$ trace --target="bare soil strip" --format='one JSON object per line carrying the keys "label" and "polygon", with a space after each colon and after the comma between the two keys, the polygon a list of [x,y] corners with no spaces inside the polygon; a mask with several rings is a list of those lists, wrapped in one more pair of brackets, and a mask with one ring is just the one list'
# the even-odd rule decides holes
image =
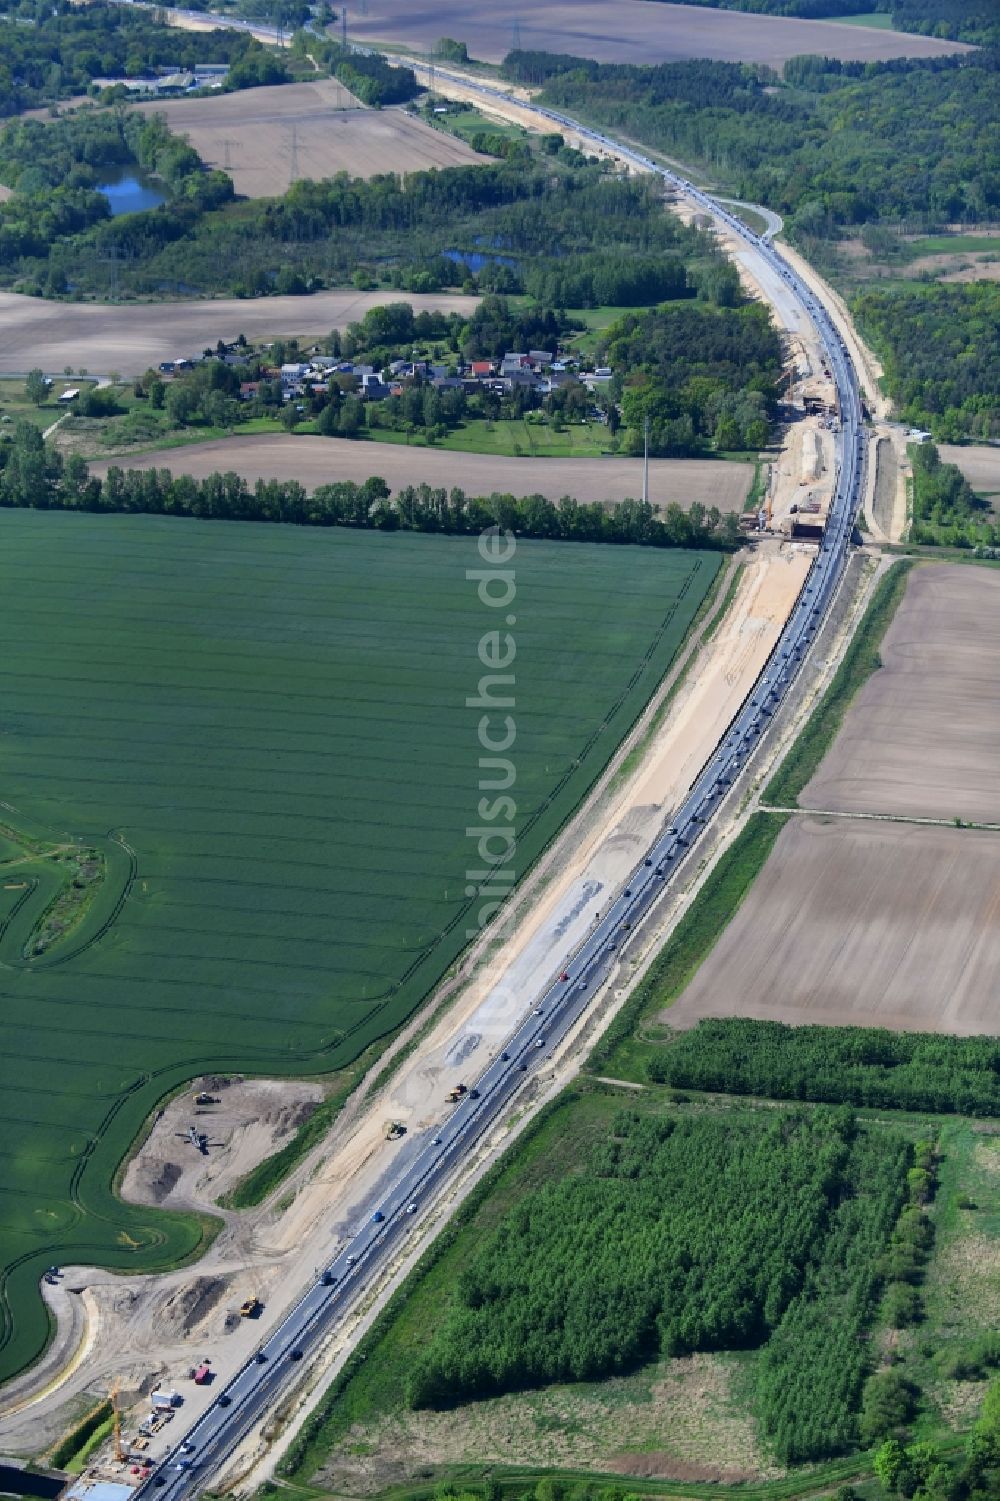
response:
{"label": "bare soil strip", "polygon": [[513,44],[513,23],[517,22],[520,48],[586,56],[608,62],[652,63],[696,58],[765,63],[780,66],[793,55],[812,54],[869,61],[889,58],[938,56],[966,49],[963,44],[914,35],[822,21],[810,21],[630,0],[545,0],[520,12],[482,5],[481,0],[446,0],[400,8],[396,0],[369,0],[365,16],[351,10],[348,32],[354,41],[381,40],[427,52],[444,36],[466,42],[471,57],[494,63],[501,61]]}
{"label": "bare soil strip", "polygon": [[140,105],[141,112],[165,115],[171,130],[186,136],[208,166],[224,170],[232,177],[237,193],[253,198],[283,194],[295,179],[324,179],[344,170],[354,177],[368,178],[376,174],[481,163],[485,158],[459,139],[414,118],[401,109],[367,110],[334,79],[327,78],[298,84],[267,87],[197,99],[179,99]]}
{"label": "bare soil strip", "polygon": [[1000,965],[1000,888],[996,882],[1000,833],[802,816],[790,820],[741,908],[679,1001],[661,1016],[669,1025],[687,1027],[703,1017],[740,1015],[799,1024],[848,1024],[970,1035],[1000,1031],[1000,1006],[994,981]]}
{"label": "bare soil strip", "polygon": [[1000,574],[964,564],[935,564],[915,569],[881,647],[883,667],[868,680],[849,710],[841,731],[801,798],[802,805],[847,811],[962,819],[982,823],[1000,822],[1000,689],[996,673],[1000,639]]}
{"label": "bare soil strip", "polygon": [[319,292],[310,296],[277,296],[252,300],[204,299],[150,304],[69,304],[0,292],[0,374],[22,374],[38,365],[55,374],[68,365],[78,372],[138,374],[160,362],[199,354],[220,339],[234,340],[240,332],[255,340],[270,337],[314,338],[361,319],[370,308],[395,300],[406,300],[418,312],[425,310],[471,314],[479,299],[461,295],[344,291]]}
{"label": "bare soil strip", "polygon": [[[165,468],[201,479],[214,472],[234,471],[247,479],[297,479],[310,492],[321,484],[349,480],[361,482],[374,475],[382,476],[394,492],[410,483],[459,488],[473,495],[508,492],[518,496],[540,493],[555,501],[568,494],[583,502],[618,500],[642,495],[641,460],[614,458],[517,458],[342,439],[278,434],[238,437],[91,464],[92,473],[103,475],[112,463],[131,469]],[[686,508],[696,501],[726,512],[740,513],[754,473],[750,465],[708,460],[663,459],[650,461],[650,498],[658,506],[675,502]]]}

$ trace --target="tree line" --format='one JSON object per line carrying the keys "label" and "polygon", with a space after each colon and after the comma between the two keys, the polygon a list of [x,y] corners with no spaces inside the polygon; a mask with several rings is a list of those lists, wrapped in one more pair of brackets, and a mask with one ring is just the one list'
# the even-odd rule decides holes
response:
{"label": "tree line", "polygon": [[805,19],[837,19],[875,12],[889,15],[893,28],[947,38],[953,38],[983,45],[1000,44],[1000,17],[994,0],[687,0],[691,5]]}
{"label": "tree line", "polygon": [[674,1034],[647,1065],[651,1079],[679,1087],[731,1094],[850,1104],[854,1106],[991,1117],[1000,1114],[1000,1039],[993,1037],[961,1037],[889,1032],[885,1029],[825,1026],[792,1027],[778,1022],[738,1018],[700,1021],[694,1030]]}
{"label": "tree line", "polygon": [[294,49],[301,54],[307,54],[324,67],[362,102],[375,108],[408,102],[421,91],[413,70],[405,66],[390,64],[384,56],[375,52],[357,53],[328,37],[319,37],[315,33],[299,31],[294,38]]}
{"label": "tree line", "polygon": [[343,480],[321,485],[310,495],[298,481],[257,481],[252,485],[234,472],[212,474],[201,481],[163,469],[128,470],[112,465],[103,479],[93,475],[78,454],[67,458],[43,440],[35,424],[18,423],[12,440],[0,444],[0,507],[168,515],[190,518],[476,535],[494,524],[524,537],[664,547],[732,547],[740,541],[736,518],[695,502],[687,511],[673,504],[660,511],[635,499],[604,505],[563,497],[557,504],[538,494],[520,497],[502,493],[470,498],[458,487],[448,490],[423,485],[407,486],[392,496],[384,480],[376,475],[360,484]]}

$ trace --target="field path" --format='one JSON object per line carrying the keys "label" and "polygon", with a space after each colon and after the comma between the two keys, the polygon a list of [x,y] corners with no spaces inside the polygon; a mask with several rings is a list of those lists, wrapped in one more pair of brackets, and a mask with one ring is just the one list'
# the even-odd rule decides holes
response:
{"label": "field path", "polygon": [[42,364],[47,373],[61,373],[65,366],[100,374],[114,369],[124,375],[139,374],[165,360],[194,356],[221,339],[234,340],[241,331],[252,341],[272,336],[314,338],[361,319],[370,308],[396,300],[408,301],[415,311],[472,312],[479,299],[458,294],[402,294],[343,290],[316,293],[311,296],[278,296],[251,300],[205,299],[149,304],[62,303],[5,292],[0,294],[0,374],[18,373]]}
{"label": "field path", "polygon": [[[258,479],[296,479],[311,491],[321,484],[347,480],[362,482],[375,474],[384,478],[394,492],[410,483],[461,488],[473,496],[505,491],[520,496],[541,492],[554,501],[568,494],[583,502],[618,500],[642,495],[641,460],[621,458],[521,458],[334,438],[266,434],[232,438],[96,462],[90,466],[93,473],[103,476],[112,464],[128,469],[164,468],[200,479],[215,472],[235,471],[252,483]],[[726,512],[741,510],[753,476],[752,465],[717,460],[658,459],[650,461],[650,499],[660,507],[675,502],[687,509],[695,500]]]}

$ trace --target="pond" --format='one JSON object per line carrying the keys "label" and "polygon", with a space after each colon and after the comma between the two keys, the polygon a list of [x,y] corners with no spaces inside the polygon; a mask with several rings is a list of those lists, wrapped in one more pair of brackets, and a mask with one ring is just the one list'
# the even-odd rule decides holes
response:
{"label": "pond", "polygon": [[104,195],[109,204],[112,217],[154,208],[166,202],[166,196],[153,180],[136,168],[124,166],[110,169],[105,174],[106,180],[98,185],[96,190]]}
{"label": "pond", "polygon": [[518,261],[507,256],[476,251],[469,252],[450,249],[442,252],[442,257],[456,264],[464,264],[470,272],[477,273],[489,264],[502,264],[514,270],[520,269]]}

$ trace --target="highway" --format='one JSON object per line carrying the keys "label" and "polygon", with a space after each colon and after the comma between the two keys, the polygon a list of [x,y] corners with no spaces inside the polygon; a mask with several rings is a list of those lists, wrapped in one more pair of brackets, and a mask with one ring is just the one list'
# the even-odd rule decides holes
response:
{"label": "highway", "polygon": [[[436,1133],[428,1131],[395,1184],[365,1211],[353,1234],[243,1368],[220,1389],[209,1407],[136,1493],[160,1501],[183,1501],[202,1492],[237,1445],[288,1391],[310,1357],[403,1250],[423,1208],[432,1200],[545,1058],[571,1028],[614,967],[618,951],[647,914],[683,859],[696,845],[798,674],[846,565],[863,472],[862,414],[858,384],[848,352],[824,307],[773,246],[767,233],[759,238],[735,216],[683,178],[559,113],[541,111],[553,122],[637,165],[657,173],[691,202],[723,222],[771,265],[808,313],[818,331],[839,396],[842,424],[837,440],[837,478],[825,533],[792,614],[762,674],[666,829],[651,829],[648,851],[611,903],[596,913],[592,929],[564,969],[540,976],[538,996],[527,1015],[481,1074]],[[477,84],[484,92],[505,100],[510,96]],[[437,79],[451,76],[436,67]]]}

